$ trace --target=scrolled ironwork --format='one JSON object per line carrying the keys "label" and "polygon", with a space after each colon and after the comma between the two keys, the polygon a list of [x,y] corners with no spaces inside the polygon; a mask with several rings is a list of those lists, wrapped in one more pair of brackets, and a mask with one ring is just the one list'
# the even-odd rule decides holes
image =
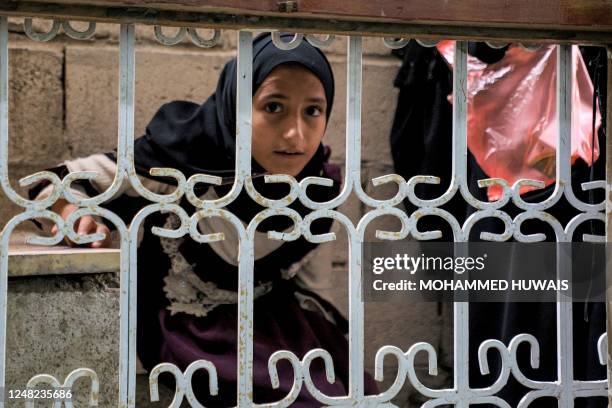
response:
{"label": "scrolled ironwork", "polygon": [[290,407],[297,398],[302,387],[303,383],[302,365],[300,360],[294,353],[287,351],[275,351],[270,357],[268,363],[268,370],[273,388],[276,389],[280,386],[280,382],[277,367],[278,362],[282,360],[288,361],[291,365],[293,370],[294,380],[292,387],[288,394],[281,400],[270,404],[254,404],[258,408],[265,408],[269,407],[282,408]]}
{"label": "scrolled ironwork", "polygon": [[[27,386],[29,388],[33,388],[40,384],[46,384],[51,386],[56,390],[62,389],[65,390],[71,390],[76,380],[83,378],[89,378],[91,382],[91,386],[88,404],[90,406],[98,406],[99,396],[99,380],[97,374],[92,370],[88,368],[78,368],[68,374],[63,383],[62,383],[54,376],[47,374],[39,374],[33,377],[28,381]],[[74,395],[70,396],[72,397],[66,398],[62,403],[62,399],[56,399],[53,404],[54,408],[61,408],[63,404],[65,408],[73,408],[73,403]],[[25,408],[34,408],[34,403],[31,399],[25,402]]]}
{"label": "scrolled ironwork", "polygon": [[494,49],[501,49],[509,45],[509,44],[505,42],[493,41],[486,41],[485,43],[490,47]]}
{"label": "scrolled ironwork", "polygon": [[165,35],[161,26],[155,26],[154,29],[155,39],[156,37],[157,41],[164,45],[170,46],[175,45],[183,41],[187,33],[187,29],[184,27],[180,27],[175,35],[171,37]]}
{"label": "scrolled ironwork", "polygon": [[24,32],[31,40],[42,42],[47,42],[55,39],[61,27],[68,37],[77,40],[86,40],[90,39],[94,36],[96,29],[96,22],[88,22],[88,27],[82,31],[77,30],[71,25],[70,21],[52,20],[52,27],[45,33],[37,32],[33,26],[33,18],[26,18],[24,21]]}
{"label": "scrolled ironwork", "polygon": [[304,36],[303,34],[299,33],[295,33],[293,38],[287,42],[282,39],[280,32],[272,32],[272,41],[276,47],[282,50],[291,50],[299,46]]}
{"label": "scrolled ironwork", "polygon": [[523,43],[519,43],[519,46],[524,49],[528,51],[535,51],[539,49],[542,45],[541,44]]}
{"label": "scrolled ironwork", "polygon": [[186,368],[184,374],[176,365],[169,363],[161,363],[154,367],[149,375],[149,388],[151,400],[154,402],[159,401],[158,378],[161,373],[167,372],[174,375],[176,384],[175,393],[169,408],[180,408],[184,399],[187,399],[191,407],[200,408],[205,408],[197,399],[193,391],[192,382],[192,376],[198,370],[203,369],[207,371],[209,380],[209,391],[210,395],[214,396],[218,394],[218,382],[216,368],[211,362],[204,360],[196,360]]}
{"label": "scrolled ironwork", "polygon": [[66,35],[73,39],[80,40],[87,40],[93,37],[95,33],[96,29],[96,22],[88,22],[88,26],[86,30],[80,31],[72,27],[70,21],[62,21],[62,29]]}
{"label": "scrolled ironwork", "polygon": [[410,40],[411,39],[397,38],[383,38],[383,44],[387,47],[393,49],[398,49],[402,48],[408,44]]}
{"label": "scrolled ironwork", "polygon": [[417,39],[414,40],[420,45],[424,47],[430,48],[435,47],[438,43],[440,41],[436,40]]}
{"label": "scrolled ironwork", "polygon": [[211,48],[218,44],[221,34],[220,30],[214,29],[213,32],[212,37],[208,38],[204,38],[198,34],[196,28],[192,27],[187,29],[190,36],[192,43],[197,46],[203,48]]}
{"label": "scrolled ironwork", "polygon": [[326,35],[325,39],[321,39],[316,36],[311,34],[307,34],[305,37],[308,42],[312,45],[318,48],[327,48],[331,46],[335,39],[335,36],[330,34]]}
{"label": "scrolled ironwork", "polygon": [[[558,242],[572,242],[576,229],[585,222],[604,221],[603,203],[585,203],[577,199],[571,187],[569,139],[571,114],[571,100],[567,82],[571,69],[571,48],[559,47],[559,131],[554,192],[538,204],[524,201],[520,194],[523,187],[545,188],[544,183],[536,180],[518,180],[512,185],[501,179],[485,179],[478,182],[480,188],[501,186],[501,198],[494,202],[479,201],[470,193],[467,177],[467,42],[461,41],[456,44],[453,90],[453,157],[448,188],[438,197],[426,199],[417,196],[415,190],[419,184],[440,184],[441,180],[433,175],[418,175],[406,180],[395,173],[372,179],[373,186],[393,183],[398,189],[392,198],[378,201],[365,192],[361,178],[362,38],[355,36],[348,38],[346,159],[342,190],[338,196],[326,202],[316,202],[307,195],[309,186],[332,187],[333,180],[320,177],[309,177],[299,181],[288,175],[264,175],[265,183],[286,183],[290,191],[284,198],[271,200],[255,190],[251,173],[252,81],[252,32],[241,30],[238,35],[237,102],[235,177],[230,192],[223,197],[210,199],[197,193],[198,184],[220,185],[224,180],[214,175],[196,174],[188,178],[175,168],[153,168],[151,176],[173,178],[176,189],[164,195],[148,189],[137,174],[133,160],[135,62],[134,55],[134,27],[128,24],[121,26],[117,171],[111,187],[97,196],[84,199],[71,191],[73,183],[80,180],[96,180],[94,172],[74,172],[61,179],[52,172],[40,172],[22,179],[19,184],[26,186],[43,181],[51,185],[49,196],[39,201],[25,200],[10,186],[8,173],[8,25],[5,17],[0,18],[0,185],[6,196],[24,210],[6,224],[0,236],[0,297],[6,299],[6,282],[8,271],[8,239],[18,223],[35,218],[44,218],[57,225],[56,235],[49,237],[30,237],[30,243],[53,245],[66,238],[83,245],[103,238],[100,234],[78,235],[73,230],[78,218],[87,215],[101,216],[117,226],[121,238],[120,404],[131,407],[135,398],[135,372],[136,290],[138,231],[148,216],[155,213],[174,213],[180,222],[175,228],[152,227],[151,234],[174,240],[186,236],[198,242],[209,243],[226,239],[222,231],[202,234],[197,227],[207,217],[223,217],[235,230],[239,245],[238,335],[238,406],[286,407],[295,402],[304,386],[322,405],[387,405],[408,380],[418,392],[431,399],[423,406],[490,404],[506,408],[509,404],[494,395],[507,383],[510,375],[530,390],[518,406],[524,407],[545,396],[557,397],[561,406],[569,406],[574,398],[607,394],[606,380],[581,382],[574,379],[571,364],[560,360],[559,378],[550,382],[535,381],[524,375],[517,361],[517,348],[531,347],[531,368],[538,367],[541,350],[536,337],[524,333],[513,338],[507,346],[494,339],[485,340],[479,347],[478,362],[482,375],[489,373],[489,353],[496,352],[501,360],[501,371],[491,386],[475,389],[468,384],[469,304],[455,303],[454,385],[437,390],[425,386],[417,375],[415,359],[420,352],[427,355],[429,375],[438,375],[437,352],[430,343],[416,343],[404,351],[391,345],[380,348],[375,358],[375,378],[382,381],[384,357],[394,356],[398,369],[396,377],[388,389],[374,396],[364,396],[364,308],[362,300],[362,251],[367,227],[381,216],[391,215],[402,223],[398,231],[376,230],[376,238],[386,240],[429,240],[442,238],[442,231],[419,231],[419,219],[435,216],[449,225],[455,242],[467,242],[475,225],[484,219],[497,219],[505,225],[502,232],[482,232],[479,238],[485,241],[541,242],[547,237],[542,233],[526,234],[520,229],[527,220],[541,220],[549,226]],[[253,403],[253,356],[254,242],[257,226],[267,218],[279,215],[290,218],[293,224],[291,231],[269,231],[268,238],[290,242],[301,237],[312,243],[330,242],[337,238],[335,233],[313,234],[310,228],[315,219],[331,218],[346,231],[350,256],[348,264],[349,314],[349,381],[347,395],[331,397],[318,390],[312,379],[310,368],[313,359],[323,359],[327,381],[334,382],[334,362],[329,352],[322,349],[310,350],[301,360],[288,350],[278,350],[268,360],[268,370],[273,388],[279,387],[277,365],[284,359],[293,367],[294,382],[288,394],[281,401],[258,405]],[[182,372],[174,365],[163,363],[151,372],[150,387],[152,400],[158,400],[157,377],[164,370],[173,373],[178,381],[172,406],[178,406],[185,398],[193,406],[201,406],[193,394],[191,376],[198,368],[210,372],[209,393],[214,396],[218,390],[216,368],[211,362],[197,361]],[[116,215],[99,206],[127,188],[152,202],[137,213],[128,226]],[[558,303],[558,354],[572,355],[571,306]],[[264,208],[248,225],[226,209],[243,190]],[[178,44],[188,34],[203,47],[218,41],[218,30],[208,40],[200,38],[193,28],[181,28],[174,37],[165,37],[160,27],[155,27],[156,39],[167,45]],[[297,34],[287,43],[276,30],[271,34],[275,45],[284,51],[297,47],[303,39],[318,47],[328,46],[334,39]],[[336,209],[353,193],[369,209],[356,223]],[[440,207],[459,196],[476,211],[461,224],[453,214]],[[550,214],[551,207],[564,197],[580,213],[564,225]],[[48,209],[61,198],[81,207],[65,220]],[[48,33],[34,33],[31,20],[26,20],[29,36],[42,41],[51,40],[61,27],[58,21]],[[313,211],[303,217],[288,206],[297,200]],[[599,361],[605,365],[607,337],[603,334],[598,343]],[[0,385],[4,385],[5,343],[0,346]],[[582,191],[605,188],[605,182],[601,180],[582,184]],[[418,207],[411,214],[396,208],[404,199]],[[183,198],[195,206],[194,214],[189,214],[176,203]],[[502,209],[510,202],[521,211],[513,218]],[[603,236],[584,234],[583,241],[602,242]],[[6,327],[6,307],[0,312],[0,327]],[[386,41],[392,47],[403,46],[407,40]],[[89,35],[89,29],[76,35],[80,40]],[[60,384],[55,378],[39,377]]]}
{"label": "scrolled ironwork", "polygon": [[29,38],[36,41],[45,42],[50,41],[56,37],[58,33],[61,26],[61,22],[57,20],[53,20],[52,25],[48,32],[44,33],[40,33],[35,31],[33,26],[33,22],[32,18],[26,18],[24,21],[24,31]]}
{"label": "scrolled ironwork", "polygon": [[217,29],[213,29],[212,37],[208,38],[205,38],[199,35],[195,27],[180,27],[174,36],[166,36],[163,32],[163,28],[157,24],[154,28],[154,32],[156,40],[163,45],[170,46],[176,45],[182,42],[188,35],[192,43],[198,47],[203,48],[211,48],[217,45],[221,37],[221,31]]}

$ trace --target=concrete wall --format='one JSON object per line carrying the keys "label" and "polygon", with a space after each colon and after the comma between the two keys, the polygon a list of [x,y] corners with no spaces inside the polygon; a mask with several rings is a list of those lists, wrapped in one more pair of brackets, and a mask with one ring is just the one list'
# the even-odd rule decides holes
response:
{"label": "concrete wall", "polygon": [[[23,389],[31,377],[38,374],[51,374],[61,383],[72,370],[83,367],[92,368],[100,380],[99,406],[106,407],[117,406],[118,387],[119,323],[118,319],[119,295],[118,283],[113,273],[92,275],[50,276],[11,280],[9,284],[7,337],[7,390]],[[91,385],[88,379],[80,379],[75,385],[73,399],[77,406],[85,406]],[[23,401],[9,401],[9,407],[23,406]],[[50,406],[41,402],[36,407]]]}
{"label": "concrete wall", "polygon": [[[99,25],[94,40],[73,42],[62,34],[50,43],[40,44],[27,39],[18,20],[12,20],[10,42],[10,160],[11,178],[15,187],[18,178],[69,158],[113,149],[117,144],[118,27],[113,25]],[[161,104],[176,99],[185,99],[201,102],[213,91],[223,64],[235,54],[236,32],[224,31],[219,47],[209,50],[199,49],[187,43],[172,47],[161,46],[153,40],[153,27],[137,27],[135,136],[142,135],[148,121]],[[368,179],[393,172],[388,140],[398,92],[391,85],[400,63],[382,44],[381,39],[366,39],[364,43],[362,154],[362,181],[367,192],[377,197],[390,197],[394,189],[385,186],[374,188]],[[443,338],[449,334],[448,313],[445,318],[435,304],[372,303],[366,305],[366,364],[369,370],[373,369],[375,352],[383,344],[394,344],[404,349],[419,341],[427,341],[437,348],[445,366],[452,362],[452,350]],[[337,87],[332,118],[325,140],[333,148],[332,161],[344,165],[346,70],[346,39],[340,37],[327,53],[333,66]],[[326,291],[342,311],[347,311],[347,243],[345,233],[334,244],[334,285]],[[356,222],[368,209],[353,196],[341,209]],[[0,219],[3,225],[17,209],[2,196],[0,200]],[[373,240],[375,228],[397,229],[397,222],[389,216],[369,228],[368,235]],[[408,401],[420,402],[407,385],[396,403],[407,407]],[[393,367],[385,371],[385,385],[393,380]],[[448,378],[443,369],[442,374],[431,381],[439,384]],[[36,23],[43,30],[45,23]]]}

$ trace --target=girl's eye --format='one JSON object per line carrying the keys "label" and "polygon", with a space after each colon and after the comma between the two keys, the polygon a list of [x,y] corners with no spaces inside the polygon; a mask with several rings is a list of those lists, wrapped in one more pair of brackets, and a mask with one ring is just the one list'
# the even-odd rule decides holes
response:
{"label": "girl's eye", "polygon": [[309,116],[313,116],[316,117],[321,115],[322,114],[322,110],[317,106],[309,106],[306,111]]}
{"label": "girl's eye", "polygon": [[278,113],[282,111],[282,105],[278,103],[274,102],[269,102],[271,103],[266,104],[265,108],[266,112],[271,113]]}

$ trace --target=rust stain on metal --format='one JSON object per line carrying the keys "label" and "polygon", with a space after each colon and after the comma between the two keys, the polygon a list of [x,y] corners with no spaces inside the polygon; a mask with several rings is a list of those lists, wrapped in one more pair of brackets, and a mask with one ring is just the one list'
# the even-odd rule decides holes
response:
{"label": "rust stain on metal", "polygon": [[496,185],[500,185],[499,180],[493,179],[482,179],[484,180],[479,180],[479,186],[482,187],[488,187]]}

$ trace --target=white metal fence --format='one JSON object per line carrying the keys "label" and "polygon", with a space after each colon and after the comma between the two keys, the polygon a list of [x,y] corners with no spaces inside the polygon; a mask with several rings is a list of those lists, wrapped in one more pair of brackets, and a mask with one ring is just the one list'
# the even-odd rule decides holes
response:
{"label": "white metal fence", "polygon": [[[502,198],[494,202],[481,202],[471,195],[466,181],[467,161],[467,41],[456,42],[453,88],[453,144],[452,177],[449,189],[437,199],[421,200],[415,194],[415,186],[420,183],[436,184],[440,181],[434,176],[416,176],[407,181],[395,173],[374,179],[373,184],[395,183],[398,187],[396,195],[388,200],[373,199],[362,189],[361,172],[362,37],[348,37],[346,129],[346,163],[342,192],[330,202],[313,202],[306,193],[307,185],[331,186],[331,180],[311,176],[299,182],[287,175],[266,176],[267,183],[287,183],[290,187],[289,195],[279,200],[268,200],[256,191],[250,178],[251,156],[252,31],[238,32],[237,152],[235,185],[227,195],[214,201],[199,200],[194,191],[196,183],[220,184],[220,178],[202,174],[186,178],[176,169],[155,169],[151,174],[175,178],[178,187],[172,194],[158,195],[147,190],[136,175],[133,159],[135,58],[134,25],[122,24],[120,34],[119,107],[116,178],[109,190],[83,201],[69,192],[71,183],[79,179],[92,179],[96,175],[89,172],[71,173],[62,180],[52,172],[39,172],[20,181],[23,186],[46,179],[54,185],[53,193],[43,201],[28,201],[10,187],[8,170],[9,122],[8,74],[9,66],[7,17],[0,17],[0,179],[4,193],[24,210],[6,224],[2,232],[0,246],[0,386],[5,383],[8,251],[9,238],[16,226],[28,219],[47,218],[59,225],[57,236],[30,238],[31,244],[56,245],[66,236],[78,243],[87,243],[103,238],[97,235],[79,236],[73,232],[73,223],[84,214],[98,215],[112,222],[120,234],[121,254],[119,402],[121,407],[134,407],[136,368],[136,266],[138,231],[146,217],[155,212],[166,211],[176,214],[182,222],[176,230],[156,229],[153,233],[162,237],[178,238],[188,234],[195,240],[202,243],[223,239],[219,234],[202,235],[196,227],[202,217],[221,217],[232,224],[240,237],[238,308],[238,406],[290,406],[303,386],[325,406],[382,406],[390,402],[407,380],[429,400],[424,406],[429,407],[452,404],[458,407],[487,403],[509,408],[509,404],[494,395],[507,384],[510,374],[530,390],[519,406],[526,406],[542,396],[557,397],[560,407],[572,407],[576,397],[607,396],[607,381],[577,381],[573,376],[572,303],[557,302],[557,380],[548,382],[534,381],[524,375],[517,361],[517,346],[527,342],[531,348],[532,365],[537,366],[540,351],[538,341],[528,333],[517,336],[507,345],[497,340],[486,340],[479,348],[478,361],[481,373],[488,373],[487,350],[496,349],[502,361],[502,369],[496,381],[488,388],[474,389],[468,384],[469,304],[454,304],[454,385],[447,389],[431,389],[421,383],[416,373],[414,362],[416,353],[428,354],[430,375],[437,374],[437,355],[433,345],[420,342],[405,350],[392,346],[381,347],[376,356],[376,379],[382,379],[384,355],[392,354],[398,361],[398,374],[392,386],[378,395],[364,396],[364,307],[361,288],[361,253],[366,227],[375,219],[384,215],[396,216],[402,223],[401,231],[376,231],[377,238],[385,240],[403,239],[410,235],[418,241],[439,237],[436,231],[418,231],[416,224],[420,216],[431,215],[442,218],[451,226],[456,242],[467,241],[472,228],[480,219],[492,217],[502,221],[506,228],[502,234],[482,233],[483,240],[535,242],[542,237],[521,234],[521,224],[530,219],[539,219],[553,227],[558,242],[571,241],[578,225],[591,220],[605,221],[604,202],[590,205],[575,198],[570,179],[571,63],[571,45],[558,46],[557,82],[559,129],[554,193],[541,203],[526,203],[518,193],[522,185],[541,186],[539,182],[522,180],[511,186],[502,179],[481,180],[480,186],[499,185],[503,190]],[[283,215],[294,220],[294,229],[289,233],[268,233],[271,239],[291,241],[302,235],[311,242],[321,243],[336,239],[334,234],[312,235],[309,225],[318,218],[334,218],[346,229],[349,240],[349,330],[350,383],[348,396],[330,397],[318,391],[310,376],[309,367],[314,358],[323,358],[329,378],[333,376],[333,360],[324,349],[311,350],[301,360],[291,352],[280,350],[270,358],[269,373],[273,384],[279,384],[275,363],[284,358],[291,363],[295,376],[292,390],[284,399],[273,404],[257,405],[252,401],[254,232],[261,221],[273,215]],[[195,400],[190,381],[195,370],[204,369],[210,373],[210,394],[217,392],[215,366],[208,361],[196,361],[183,373],[172,364],[162,364],[150,373],[152,400],[157,399],[157,376],[167,370],[176,376],[177,386],[173,407],[179,407],[184,398],[193,406],[202,406]],[[129,225],[100,205],[112,197],[124,183],[129,183],[142,196],[153,202],[138,213]],[[243,189],[266,209],[245,228],[239,219],[225,209]],[[74,39],[87,39],[96,31],[94,22],[85,32],[77,32],[66,22],[56,21],[48,33],[34,33],[30,20],[26,20],[25,33],[35,41],[49,41],[61,30]],[[97,402],[98,378],[92,369],[80,368],[64,380],[42,375],[32,378],[29,385],[43,382],[70,387],[79,376],[90,376],[92,383],[92,405]],[[353,193],[370,209],[356,225],[335,209]],[[454,216],[440,207],[459,194],[477,211],[461,225]],[[173,39],[163,35],[161,28],[155,27],[156,37],[165,45],[174,45],[188,34],[197,46],[212,47],[218,35],[203,40],[193,29],[181,29]],[[546,213],[563,195],[580,213],[565,226]],[[329,45],[335,38],[298,35],[289,44],[274,36],[274,42],[280,49],[290,49],[304,40],[320,48]],[[82,207],[65,221],[49,209],[60,196]],[[298,199],[313,212],[304,218],[286,206]],[[607,348],[606,334],[602,334],[598,344],[600,364],[606,364]],[[184,195],[198,210],[189,215],[175,203]],[[513,218],[499,209],[511,201],[524,212]],[[405,198],[419,208],[412,215],[395,207]],[[605,180],[583,184],[583,190],[605,188]],[[401,47],[405,40],[384,40],[389,47]],[[603,242],[605,237],[587,235],[584,241]]]}

